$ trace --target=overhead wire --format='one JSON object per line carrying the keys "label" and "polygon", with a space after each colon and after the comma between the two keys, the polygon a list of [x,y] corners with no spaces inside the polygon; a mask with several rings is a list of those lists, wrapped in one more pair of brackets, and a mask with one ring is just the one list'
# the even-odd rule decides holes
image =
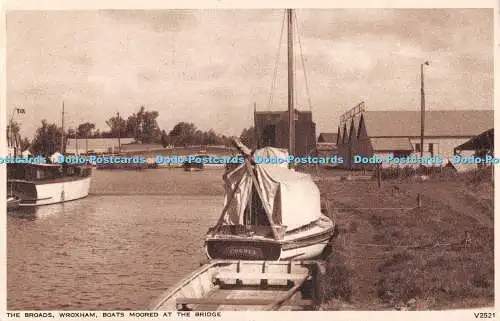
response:
{"label": "overhead wire", "polygon": [[302,66],[304,77],[306,92],[308,101],[308,105],[309,111],[312,111],[312,105],[310,92],[305,63],[302,46],[300,39],[298,20],[296,12],[294,10],[295,21],[295,25],[296,31],[299,47]]}

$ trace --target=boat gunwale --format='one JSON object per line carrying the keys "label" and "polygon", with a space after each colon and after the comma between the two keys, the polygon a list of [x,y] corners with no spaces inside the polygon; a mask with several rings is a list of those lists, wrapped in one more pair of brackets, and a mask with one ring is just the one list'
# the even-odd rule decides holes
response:
{"label": "boat gunwale", "polygon": [[175,294],[190,282],[191,282],[202,273],[207,272],[211,268],[218,264],[220,262],[213,262],[203,265],[201,269],[197,269],[174,284],[165,294],[162,298],[157,301],[154,306],[154,310],[158,310],[167,301]]}
{"label": "boat gunwale", "polygon": [[[158,299],[154,303],[153,311],[159,311],[163,305],[184,287],[194,280],[199,276],[207,271],[220,265],[228,266],[236,264],[251,265],[265,265],[263,266],[276,265],[287,266],[290,271],[292,265],[304,267],[308,268],[308,275],[311,276],[311,271],[310,267],[313,266],[317,269],[320,267],[320,263],[315,260],[274,261],[256,260],[215,260],[202,266],[201,268],[197,269],[177,282]],[[264,272],[267,273],[275,273],[273,272]],[[244,274],[244,272],[238,272]]]}
{"label": "boat gunwale", "polygon": [[[207,233],[205,241],[218,240],[236,240],[247,241],[249,240],[257,242],[273,243],[282,244],[294,242],[299,242],[320,235],[334,233],[335,229],[335,222],[330,219],[332,226],[324,230],[318,232],[311,235],[302,236],[296,239],[290,240],[286,240],[285,238],[277,240],[273,238],[259,235],[249,235],[227,234]],[[305,227],[301,227],[301,228],[290,231],[285,231],[285,236],[299,233],[299,229],[301,233],[306,231]],[[323,219],[321,218],[316,220],[308,225],[311,229],[316,227],[320,224],[314,224]]]}
{"label": "boat gunwale", "polygon": [[86,179],[90,179],[93,177],[90,175],[80,175],[78,176],[64,176],[56,178],[42,179],[37,180],[37,179],[30,180],[22,179],[9,179],[8,178],[7,183],[21,183],[25,184],[42,185],[54,184],[63,183],[68,183],[85,180]]}

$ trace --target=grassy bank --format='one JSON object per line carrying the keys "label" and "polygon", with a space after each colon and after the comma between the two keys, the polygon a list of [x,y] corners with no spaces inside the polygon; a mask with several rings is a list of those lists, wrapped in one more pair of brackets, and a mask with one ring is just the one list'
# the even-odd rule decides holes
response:
{"label": "grassy bank", "polygon": [[[494,274],[493,245],[494,201],[493,186],[487,177],[483,179],[460,179],[416,181],[384,181],[380,190],[375,181],[334,181],[324,178],[317,182],[320,189],[334,207],[340,232],[332,245],[332,252],[327,261],[327,272],[322,286],[326,301],[322,308],[326,310],[386,310],[390,309],[427,310],[494,306]],[[421,208],[417,206],[417,194],[421,195]]]}

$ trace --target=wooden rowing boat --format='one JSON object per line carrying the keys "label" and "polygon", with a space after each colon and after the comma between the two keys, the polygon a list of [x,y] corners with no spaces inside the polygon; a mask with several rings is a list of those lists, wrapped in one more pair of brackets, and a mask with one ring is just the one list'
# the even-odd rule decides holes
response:
{"label": "wooden rowing boat", "polygon": [[249,310],[314,310],[319,304],[319,297],[316,290],[321,266],[318,261],[214,261],[202,266],[170,289],[154,305],[154,310],[185,311]]}

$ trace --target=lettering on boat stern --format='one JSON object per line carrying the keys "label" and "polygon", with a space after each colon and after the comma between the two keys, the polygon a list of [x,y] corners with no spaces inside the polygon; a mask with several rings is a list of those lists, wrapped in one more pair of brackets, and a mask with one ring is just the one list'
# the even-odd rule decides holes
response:
{"label": "lettering on boat stern", "polygon": [[235,247],[227,247],[225,250],[225,254],[230,257],[241,258],[259,258],[263,257],[263,255],[262,250],[257,248]]}
{"label": "lettering on boat stern", "polygon": [[272,260],[279,259],[282,247],[274,242],[263,242],[260,244],[254,244],[248,241],[247,242],[231,243],[230,245],[228,241],[209,240],[206,244],[209,256],[213,259],[231,259],[254,260]]}

